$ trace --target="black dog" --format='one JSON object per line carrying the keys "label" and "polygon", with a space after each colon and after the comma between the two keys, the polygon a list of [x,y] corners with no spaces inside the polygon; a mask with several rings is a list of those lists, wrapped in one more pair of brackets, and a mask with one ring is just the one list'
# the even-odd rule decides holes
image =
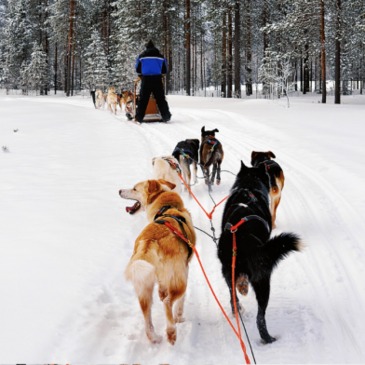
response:
{"label": "black dog", "polygon": [[[222,272],[230,291],[232,311],[234,307],[233,298],[233,290],[237,289],[242,294],[247,294],[249,282],[255,291],[258,304],[257,325],[261,337],[267,344],[276,340],[269,335],[266,325],[265,314],[269,299],[270,291],[270,280],[273,269],[278,263],[282,259],[291,251],[300,251],[300,239],[293,233],[283,233],[278,236],[270,238],[272,227],[269,203],[269,191],[270,187],[269,178],[263,165],[256,167],[250,168],[241,163],[241,167],[225,206],[222,221],[222,232],[218,245],[218,256],[222,266]],[[238,227],[235,233],[237,245],[235,275],[236,279],[236,288],[232,288],[232,272],[231,274],[233,236],[230,227],[235,225],[243,219],[243,224]],[[238,309],[239,303],[237,298]]]}
{"label": "black dog", "polygon": [[[222,145],[215,137],[215,133],[220,131],[217,129],[206,131],[204,125],[201,130],[200,162],[201,167],[205,178],[205,182],[209,187],[209,191],[214,183],[215,177],[217,185],[219,185],[221,180],[220,171],[221,173],[221,167],[220,167],[224,157],[224,153]],[[210,167],[213,166],[212,170],[212,174],[210,177]]]}
{"label": "black dog", "polygon": [[182,172],[184,180],[190,187],[191,183],[191,174],[190,165],[192,165],[193,179],[194,185],[197,181],[197,171],[199,147],[200,143],[198,139],[186,139],[186,140],[178,142],[172,154],[179,162]]}

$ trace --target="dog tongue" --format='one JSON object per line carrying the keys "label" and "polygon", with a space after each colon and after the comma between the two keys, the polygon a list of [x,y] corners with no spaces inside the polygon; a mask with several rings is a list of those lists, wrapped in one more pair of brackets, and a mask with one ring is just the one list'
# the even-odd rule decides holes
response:
{"label": "dog tongue", "polygon": [[126,207],[126,209],[127,213],[132,214],[133,214],[139,209],[141,205],[140,202],[137,201],[134,205],[130,207]]}

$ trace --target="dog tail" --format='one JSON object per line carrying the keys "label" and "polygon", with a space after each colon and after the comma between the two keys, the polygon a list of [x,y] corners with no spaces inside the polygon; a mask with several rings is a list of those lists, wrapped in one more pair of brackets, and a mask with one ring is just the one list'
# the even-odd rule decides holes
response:
{"label": "dog tail", "polygon": [[147,287],[152,289],[155,283],[155,267],[148,262],[144,260],[136,260],[129,263],[125,271],[125,276],[127,280],[132,282],[136,292],[137,296],[141,295]]}
{"label": "dog tail", "polygon": [[271,238],[270,238],[263,247],[263,253],[266,258],[267,267],[270,271],[283,259],[291,252],[301,250],[301,240],[296,234],[292,233],[283,233],[279,235]]}

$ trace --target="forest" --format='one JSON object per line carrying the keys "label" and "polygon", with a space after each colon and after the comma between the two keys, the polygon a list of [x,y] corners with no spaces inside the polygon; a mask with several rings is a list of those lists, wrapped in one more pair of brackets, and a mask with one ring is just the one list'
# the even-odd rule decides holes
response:
{"label": "forest", "polygon": [[100,88],[104,89],[113,84],[119,89],[130,89],[136,76],[134,66],[136,58],[143,50],[146,43],[150,38],[165,56],[170,67],[165,79],[166,92],[172,94],[215,96],[226,98],[239,98],[252,95],[259,97],[278,97],[295,92],[307,93],[314,92],[322,95],[322,104],[330,94],[336,103],[341,103],[341,95],[363,92],[365,76],[365,0],[130,0],[0,0],[0,88],[8,90],[18,89],[25,94],[32,92],[43,95],[62,90],[69,97],[85,89]]}

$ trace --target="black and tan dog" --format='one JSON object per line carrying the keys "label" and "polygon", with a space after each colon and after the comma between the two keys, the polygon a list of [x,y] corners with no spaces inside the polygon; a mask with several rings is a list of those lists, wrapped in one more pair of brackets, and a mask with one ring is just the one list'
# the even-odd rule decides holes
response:
{"label": "black and tan dog", "polygon": [[254,168],[264,164],[266,171],[270,177],[270,209],[272,217],[272,227],[275,228],[276,226],[276,212],[281,199],[281,195],[284,185],[285,177],[282,169],[278,163],[271,159],[276,158],[274,153],[270,151],[262,152],[252,151],[251,156],[251,164]]}
{"label": "black and tan dog", "polygon": [[186,140],[178,142],[172,154],[178,161],[180,166],[183,178],[186,184],[190,186],[192,180],[195,185],[197,182],[197,168],[199,157],[199,147],[200,143],[198,139],[186,139]]}
{"label": "black and tan dog", "polygon": [[[161,180],[149,180],[138,183],[131,189],[121,189],[118,194],[123,198],[137,201],[132,207],[127,207],[127,212],[132,214],[145,209],[149,223],[142,231],[136,239],[133,253],[125,272],[126,278],[133,283],[144,317],[146,334],[149,340],[154,343],[160,343],[163,338],[155,333],[151,315],[152,300],[155,283],[159,285],[159,296],[164,305],[167,323],[166,332],[168,341],[173,345],[176,340],[176,323],[183,322],[183,309],[188,277],[188,265],[192,257],[192,250],[191,245],[195,245],[196,237],[190,214],[186,209],[179,194],[171,190],[176,186],[168,181]],[[169,226],[178,231],[189,241],[190,245],[172,231]]]}
{"label": "black and tan dog", "polygon": [[[272,223],[269,202],[269,194],[270,186],[269,177],[263,164],[250,168],[241,161],[241,167],[225,206],[222,221],[222,231],[218,245],[218,257],[222,265],[222,272],[230,291],[232,311],[234,307],[233,298],[233,291],[237,290],[243,295],[247,294],[249,282],[255,291],[258,306],[257,325],[262,340],[268,344],[276,339],[268,333],[265,316],[270,294],[270,280],[273,269],[280,261],[292,251],[300,251],[300,239],[293,233],[283,233],[271,239]],[[236,226],[235,238],[237,243],[235,277],[236,281],[236,287],[232,288],[232,249],[233,237],[232,226]],[[239,308],[238,298],[237,303]]]}
{"label": "black and tan dog", "polygon": [[[215,133],[220,131],[218,129],[210,130],[206,130],[204,125],[201,130],[200,160],[200,165],[204,174],[205,182],[209,187],[209,191],[211,189],[211,185],[213,185],[216,178],[216,184],[219,185],[221,180],[220,171],[221,173],[221,164],[224,157],[224,153],[222,145],[215,137]],[[212,165],[212,172],[210,176],[210,168]]]}

